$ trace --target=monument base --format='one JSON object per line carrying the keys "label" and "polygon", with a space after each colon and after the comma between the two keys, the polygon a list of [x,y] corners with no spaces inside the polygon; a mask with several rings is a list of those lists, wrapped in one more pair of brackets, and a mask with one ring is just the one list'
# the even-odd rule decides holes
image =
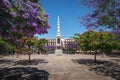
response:
{"label": "monument base", "polygon": [[55,50],[55,54],[58,55],[62,55],[63,54],[63,50]]}

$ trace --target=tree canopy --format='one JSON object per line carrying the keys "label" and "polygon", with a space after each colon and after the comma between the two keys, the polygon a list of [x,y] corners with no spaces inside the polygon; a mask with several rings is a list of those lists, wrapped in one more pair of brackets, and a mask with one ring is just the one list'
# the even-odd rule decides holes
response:
{"label": "tree canopy", "polygon": [[89,30],[87,31],[82,34],[77,34],[77,36],[75,35],[76,36],[75,39],[77,43],[78,44],[79,44],[81,49],[84,51],[101,51],[107,53],[111,52],[114,48],[115,49],[118,42],[118,41],[115,35],[109,32],[103,32],[105,31],[101,32],[97,32],[92,30]]}
{"label": "tree canopy", "polygon": [[[29,37],[33,37],[35,33],[36,34],[43,34],[48,33],[47,30],[47,29],[51,27],[50,26],[48,23],[47,18],[48,20],[48,14],[46,14],[43,10],[43,9],[39,3],[38,4],[38,0],[32,1],[34,0],[14,0],[14,2],[11,1],[13,0],[1,0],[0,5],[0,26],[1,24],[0,29],[0,36],[2,36],[2,37],[7,39],[11,41],[16,40],[17,40],[21,41],[19,39],[24,36]],[[15,42],[17,41],[13,41]]]}
{"label": "tree canopy", "polygon": [[92,12],[87,14],[84,16],[80,17],[81,25],[82,23],[85,27],[86,26],[87,29],[99,29],[99,30],[103,29],[103,30],[107,29],[111,29],[113,30],[112,32],[116,34],[117,34],[118,37],[120,37],[120,5],[119,7],[120,3],[120,0],[78,0],[80,1],[87,6],[92,8],[93,10]]}

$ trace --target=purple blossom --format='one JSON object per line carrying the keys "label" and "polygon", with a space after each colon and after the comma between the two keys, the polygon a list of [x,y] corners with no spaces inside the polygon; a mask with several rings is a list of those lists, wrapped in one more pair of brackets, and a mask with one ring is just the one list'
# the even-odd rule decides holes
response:
{"label": "purple blossom", "polygon": [[31,26],[32,22],[30,21],[25,22],[29,25],[27,26]]}
{"label": "purple blossom", "polygon": [[12,5],[11,4],[9,1],[10,0],[1,0],[0,3],[0,5],[2,5],[8,8],[11,8]]}
{"label": "purple blossom", "polygon": [[39,16],[37,16],[38,21],[43,21],[41,17]]}
{"label": "purple blossom", "polygon": [[26,5],[29,9],[33,9],[32,5],[27,2],[29,1],[27,1]]}
{"label": "purple blossom", "polygon": [[36,22],[32,22],[31,25],[32,26],[37,26],[37,23]]}
{"label": "purple blossom", "polygon": [[119,39],[120,37],[120,27],[119,29],[113,30],[112,33],[115,34]]}
{"label": "purple blossom", "polygon": [[17,17],[17,13],[15,12],[10,12],[10,13],[13,17]]}
{"label": "purple blossom", "polygon": [[106,26],[106,30],[108,28],[112,28],[110,27],[114,28],[117,27],[115,28],[119,28],[120,17],[118,12],[119,8],[120,0],[107,0],[109,1],[103,0],[78,0],[82,2],[81,3],[86,5],[87,6],[92,8],[93,9],[91,13],[80,18],[81,21],[79,22],[86,27],[88,29],[96,29],[103,28],[103,30]]}
{"label": "purple blossom", "polygon": [[22,17],[26,19],[29,18],[29,14],[27,13],[23,14]]}
{"label": "purple blossom", "polygon": [[2,35],[2,32],[0,32],[0,35]]}
{"label": "purple blossom", "polygon": [[48,33],[46,29],[43,27],[39,26],[39,28],[36,28],[35,32],[39,34],[43,34]]}
{"label": "purple blossom", "polygon": [[16,3],[16,5],[20,6],[19,7],[19,8],[23,8],[24,3],[23,0],[18,0]]}
{"label": "purple blossom", "polygon": [[53,45],[43,45],[43,48],[48,51],[50,50],[54,50],[55,48],[55,46]]}
{"label": "purple blossom", "polygon": [[24,26],[23,22],[22,24],[21,22],[20,27],[23,28]]}
{"label": "purple blossom", "polygon": [[56,47],[53,45],[51,45],[51,49],[54,50]]}
{"label": "purple blossom", "polygon": [[[28,1],[27,0],[26,4],[23,4],[27,6],[24,8],[26,8],[24,12],[23,10],[24,14],[21,16],[25,19],[26,19],[27,22],[26,22],[28,26],[33,27],[36,29],[33,29],[35,34],[37,33],[40,34],[48,33],[47,30],[49,27],[50,29],[50,25],[47,23],[48,22],[42,19],[44,18],[40,16],[40,4],[39,6],[35,3]],[[46,19],[47,21],[48,16],[48,14],[44,13],[43,16],[47,18]],[[42,25],[39,24],[42,23]],[[44,27],[43,25],[44,23]]]}
{"label": "purple blossom", "polygon": [[22,39],[18,39],[17,42],[21,44],[24,42]]}
{"label": "purple blossom", "polygon": [[44,15],[43,13],[43,16],[49,18],[49,16],[46,12]]}
{"label": "purple blossom", "polygon": [[75,49],[77,44],[75,43],[77,42],[69,42],[67,45],[67,49]]}
{"label": "purple blossom", "polygon": [[17,30],[18,29],[14,28],[10,30],[12,32],[16,32]]}
{"label": "purple blossom", "polygon": [[47,45],[42,45],[45,50],[49,50],[48,49]]}
{"label": "purple blossom", "polygon": [[31,7],[28,11],[29,14],[34,15],[36,12],[36,10],[32,8]]}
{"label": "purple blossom", "polygon": [[12,32],[16,32],[17,31],[16,26],[17,25],[12,25],[12,28],[9,30]]}
{"label": "purple blossom", "polygon": [[18,10],[23,11],[23,12],[27,10],[26,9],[22,7],[19,7]]}
{"label": "purple blossom", "polygon": [[[41,5],[39,5],[39,4],[35,2],[31,2],[30,0],[16,0],[16,3],[11,5],[11,2],[8,0],[1,0],[0,4],[1,10],[2,8],[5,12],[4,16],[2,17],[6,19],[5,21],[2,21],[2,25],[0,26],[3,26],[7,28],[6,26],[10,26],[9,25],[7,21],[7,20],[11,20],[9,22],[11,26],[12,23],[12,27],[10,27],[9,31],[8,29],[9,33],[13,32],[12,33],[16,32],[20,33],[21,36],[33,37],[35,33],[36,34],[43,34],[48,33],[47,30],[49,27],[50,29],[50,25],[49,25],[47,20],[48,18],[48,14],[44,13],[42,9]],[[13,40],[15,37],[17,37],[11,34],[9,35]],[[14,17],[7,18],[5,18],[10,16],[8,15],[12,15]],[[2,30],[0,31],[0,35],[1,35],[5,32],[1,32]],[[8,8],[12,8],[11,9],[10,11],[11,11],[10,13]],[[6,14],[7,11],[7,16]],[[13,5],[15,6],[12,6]]]}
{"label": "purple blossom", "polygon": [[48,23],[47,26],[47,28],[50,28],[51,27]]}

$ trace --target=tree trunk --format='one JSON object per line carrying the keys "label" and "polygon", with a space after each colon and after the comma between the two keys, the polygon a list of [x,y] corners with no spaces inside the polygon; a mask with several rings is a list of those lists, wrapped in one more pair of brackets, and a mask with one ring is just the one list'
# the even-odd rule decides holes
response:
{"label": "tree trunk", "polygon": [[29,45],[29,50],[28,54],[29,58],[29,64],[31,61],[31,57],[30,59],[31,54],[30,51],[30,47]]}
{"label": "tree trunk", "polygon": [[31,54],[29,53],[28,52],[29,58],[29,64],[31,61],[31,57],[30,59]]}
{"label": "tree trunk", "polygon": [[95,51],[94,58],[94,62],[96,63],[97,62],[96,57],[97,51]]}

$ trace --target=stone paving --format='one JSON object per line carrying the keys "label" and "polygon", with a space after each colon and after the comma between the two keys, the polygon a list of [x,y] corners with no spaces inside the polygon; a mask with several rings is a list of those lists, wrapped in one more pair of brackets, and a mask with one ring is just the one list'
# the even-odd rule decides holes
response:
{"label": "stone paving", "polygon": [[[30,79],[22,78],[19,76],[21,79],[16,78],[12,80],[119,80],[120,78],[118,75],[120,74],[120,68],[119,61],[116,62],[118,62],[117,65],[117,77],[111,76],[101,72],[96,72],[98,68],[96,70],[92,70],[98,65],[93,64],[89,64],[90,60],[93,60],[94,56],[92,55],[87,55],[79,54],[71,55],[65,54],[57,56],[58,55],[52,54],[48,54],[50,55],[33,55],[31,56],[31,60],[38,60],[40,63],[33,65],[15,64],[18,61],[22,62],[22,60],[24,60],[28,59],[28,56],[26,55],[20,55],[17,59],[16,56],[9,56],[1,58],[0,59],[0,75],[3,75],[4,77],[0,77],[0,80],[9,80],[5,77],[11,74],[9,73],[13,71],[13,70],[10,69],[16,68],[14,70],[21,68],[25,68],[25,70],[28,70],[28,72],[27,74],[23,69],[23,72],[19,72],[21,70],[14,71],[13,73],[16,72],[17,72],[20,74],[26,73],[24,75],[31,75],[33,76],[32,72],[29,71],[31,69],[33,72],[35,72],[34,74],[38,73],[40,70],[46,71],[48,74],[46,78],[42,78]],[[97,59],[100,60],[105,61],[109,61],[111,62],[113,58],[108,57],[102,58],[100,57],[102,56],[97,56]],[[10,72],[9,71],[5,73],[4,72],[4,71],[7,67],[7,70],[11,70]],[[102,66],[101,63],[99,67]],[[120,60],[119,58],[115,58],[115,59],[119,59]],[[38,71],[36,71],[34,70],[37,69]],[[34,69],[32,69],[30,68],[36,68]],[[3,62],[1,61],[4,60]],[[4,76],[5,74],[6,76]]]}

